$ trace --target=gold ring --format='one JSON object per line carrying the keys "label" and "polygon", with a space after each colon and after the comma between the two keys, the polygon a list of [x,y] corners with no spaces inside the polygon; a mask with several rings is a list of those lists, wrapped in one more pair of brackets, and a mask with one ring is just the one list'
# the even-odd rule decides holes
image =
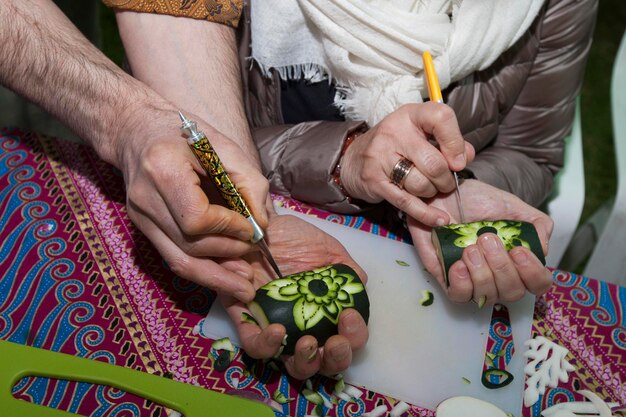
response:
{"label": "gold ring", "polygon": [[405,158],[401,158],[394,166],[391,172],[390,177],[392,183],[401,188],[404,188],[404,183],[410,171],[415,165],[409,160]]}

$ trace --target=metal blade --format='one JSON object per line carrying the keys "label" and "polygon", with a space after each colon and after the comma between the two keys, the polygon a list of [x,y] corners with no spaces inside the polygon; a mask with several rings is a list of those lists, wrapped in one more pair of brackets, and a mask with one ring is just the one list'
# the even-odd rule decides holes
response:
{"label": "metal blade", "polygon": [[257,243],[261,251],[279,278],[282,278],[283,276],[280,271],[274,259],[264,238],[261,238]]}
{"label": "metal blade", "polygon": [[459,188],[459,184],[457,172],[453,172],[455,181],[456,188],[455,191],[457,204],[460,217],[461,223],[465,223],[465,217],[463,209],[462,204]]}

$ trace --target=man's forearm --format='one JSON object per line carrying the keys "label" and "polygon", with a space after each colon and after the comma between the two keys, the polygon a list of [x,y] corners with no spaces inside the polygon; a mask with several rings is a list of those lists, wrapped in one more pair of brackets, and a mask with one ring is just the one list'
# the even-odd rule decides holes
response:
{"label": "man's forearm", "polygon": [[243,105],[241,79],[234,29],[220,24],[199,20],[162,15],[124,11],[117,14],[118,23],[133,75],[179,107],[191,111],[236,143],[252,158],[258,163],[257,151],[252,141]]}
{"label": "man's forearm", "polygon": [[133,112],[133,107],[150,102],[152,106],[169,106],[166,102],[144,85],[126,74],[106,57],[81,34],[52,1],[14,0],[0,0],[0,83],[39,105],[57,117],[93,146],[102,158],[112,163],[116,163],[115,145],[126,126],[132,122],[130,116]]}

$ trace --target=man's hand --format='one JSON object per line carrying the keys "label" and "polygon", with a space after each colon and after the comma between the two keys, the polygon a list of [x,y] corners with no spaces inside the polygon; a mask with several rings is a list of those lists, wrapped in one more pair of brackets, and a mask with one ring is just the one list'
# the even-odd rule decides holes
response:
{"label": "man's hand", "polygon": [[[131,137],[117,145],[118,166],[123,172],[127,189],[127,204],[129,217],[151,241],[164,258],[172,270],[183,277],[246,302],[254,297],[251,268],[240,262],[237,269],[226,270],[208,257],[238,257],[255,249],[249,241],[252,235],[252,226],[243,216],[219,204],[222,199],[200,165],[178,128],[180,121],[176,112],[166,112],[156,124],[162,128],[154,138],[146,133],[154,128],[154,121],[145,124]],[[242,153],[241,149],[207,125],[200,123],[200,129],[204,131],[215,148],[231,178],[245,198],[261,227],[267,227],[267,215],[265,203],[268,193],[268,182]]]}
{"label": "man's hand", "polygon": [[[433,205],[428,205],[421,200],[426,197],[432,197],[439,193],[446,193],[454,190],[455,184],[451,170],[460,171],[474,158],[474,148],[462,138],[454,111],[445,104],[429,103],[405,105],[389,115],[378,124],[360,136],[350,145],[341,161],[341,181],[348,194],[352,197],[372,203],[377,203],[386,200],[422,223],[433,226],[447,224],[449,218],[446,212]],[[414,164],[401,188],[391,182],[390,175],[395,165],[402,158],[406,158]],[[430,136],[436,140],[438,147],[429,141]]]}
{"label": "man's hand", "polygon": [[[462,259],[452,265],[448,274],[450,286],[446,287],[442,270],[431,239],[431,229],[410,218],[409,228],[419,255],[428,271],[435,276],[446,292],[451,300],[458,302],[477,301],[484,295],[488,303],[519,300],[527,291],[537,295],[545,293],[552,284],[551,273],[529,249],[517,246],[507,253],[499,238],[491,233],[482,234],[476,245],[471,245],[464,249]],[[460,187],[465,215],[468,222],[483,220],[518,220],[535,224],[545,255],[547,252],[547,243],[552,232],[553,222],[546,214],[528,205],[513,195],[476,180],[466,180]],[[454,194],[435,197],[429,204],[453,214],[458,212]],[[452,222],[459,222],[458,217],[452,216]]]}
{"label": "man's hand", "polygon": [[[271,251],[283,274],[287,275],[335,263],[343,263],[353,268],[362,280],[366,283],[366,274],[354,261],[338,241],[314,226],[292,215],[271,216],[267,234]],[[352,352],[364,346],[368,338],[368,332],[365,322],[358,312],[350,308],[341,314],[339,321],[339,334],[328,339],[322,348],[313,336],[302,337],[297,343],[294,355],[283,358],[289,374],[298,379],[305,379],[319,372],[330,375],[343,371],[351,364]],[[247,311],[245,305],[221,294],[222,301],[229,315],[237,327],[244,350],[251,356],[257,358],[271,358],[278,352],[285,334],[285,327],[279,324],[273,324],[263,329],[255,325],[241,321],[241,312]],[[263,258],[257,254],[249,259],[254,268],[254,287],[259,288],[272,279],[273,273]],[[233,260],[223,263],[227,268],[241,262]]]}

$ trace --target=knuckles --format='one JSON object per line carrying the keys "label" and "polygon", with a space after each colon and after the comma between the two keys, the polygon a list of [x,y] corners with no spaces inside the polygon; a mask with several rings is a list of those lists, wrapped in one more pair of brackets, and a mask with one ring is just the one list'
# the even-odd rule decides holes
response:
{"label": "knuckles", "polygon": [[178,276],[185,277],[189,276],[189,271],[191,260],[187,255],[184,254],[175,256],[165,257],[165,260],[171,271]]}
{"label": "knuckles", "polygon": [[450,107],[444,104],[438,103],[432,103],[430,102],[425,104],[428,106],[429,118],[433,121],[434,125],[447,124],[454,120],[456,124],[456,116],[454,110]]}
{"label": "knuckles", "polygon": [[196,236],[206,232],[206,225],[203,219],[205,219],[207,210],[193,204],[185,207],[181,212],[177,214],[178,219],[176,221],[184,235],[192,236]]}
{"label": "knuckles", "polygon": [[517,301],[521,299],[525,295],[526,291],[524,288],[515,288],[515,289],[507,291],[505,294],[501,294],[500,297],[502,301],[511,302]]}
{"label": "knuckles", "polygon": [[440,153],[430,152],[426,152],[422,157],[422,164],[424,168],[425,173],[428,177],[433,178],[440,177],[449,173],[448,165],[443,157]]}
{"label": "knuckles", "polygon": [[155,142],[146,148],[143,153],[140,163],[141,170],[151,178],[159,178],[167,171],[163,169],[164,161],[170,161],[173,151],[172,147],[169,143]]}

